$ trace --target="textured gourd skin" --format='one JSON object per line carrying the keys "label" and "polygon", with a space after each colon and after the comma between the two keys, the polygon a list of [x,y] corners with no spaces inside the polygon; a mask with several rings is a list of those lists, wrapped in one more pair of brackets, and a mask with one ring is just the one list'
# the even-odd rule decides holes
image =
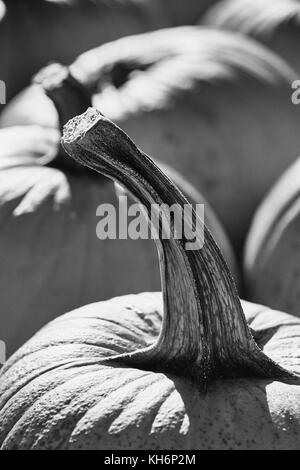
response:
{"label": "textured gourd skin", "polygon": [[[2,449],[230,449],[298,449],[300,442],[300,386],[256,378],[247,378],[215,381],[209,385],[206,394],[201,394],[198,388],[187,380],[170,375],[101,363],[102,358],[147,346],[155,340],[161,327],[162,302],[161,293],[146,293],[115,298],[106,302],[88,305],[56,319],[40,331],[7,362],[0,373],[0,444]],[[300,334],[300,321],[286,314],[244,301],[243,306],[248,322],[259,338],[259,343],[267,354],[286,368],[299,374]]]}
{"label": "textured gourd skin", "polygon": [[126,35],[139,33],[163,27],[195,23],[205,8],[211,4],[211,0],[189,0],[182,9],[182,0],[69,0],[50,1],[46,0],[15,0],[6,2],[7,6],[6,14],[0,23],[0,48],[1,78],[8,84],[8,98],[12,97],[28,83],[32,75],[50,61],[59,61],[63,63],[70,63],[79,54],[90,48]]}
{"label": "textured gourd skin", "polygon": [[281,56],[299,73],[300,71],[299,49],[300,31],[300,5],[298,0],[274,0],[271,2],[268,0],[222,0],[210,9],[207,12],[201,19],[201,24],[209,25],[213,27],[245,34],[260,41]]}
{"label": "textured gourd skin", "polygon": [[244,257],[245,284],[247,296],[251,300],[264,303],[271,307],[283,310],[300,317],[300,236],[300,159],[298,159],[279,179],[263,201],[256,212],[247,239]]}

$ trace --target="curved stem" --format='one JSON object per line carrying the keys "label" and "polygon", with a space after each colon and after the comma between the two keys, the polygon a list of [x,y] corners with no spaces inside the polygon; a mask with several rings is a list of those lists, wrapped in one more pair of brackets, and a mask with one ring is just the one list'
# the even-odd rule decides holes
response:
{"label": "curved stem", "polygon": [[[174,238],[164,239],[161,235],[158,244],[164,305],[164,312],[161,332],[155,344],[148,348],[112,358],[126,365],[173,372],[186,375],[203,386],[213,377],[229,377],[251,375],[276,378],[286,378],[292,376],[265,355],[257,346],[248,327],[233,281],[222,256],[209,231],[204,227],[204,244],[202,249],[188,250],[186,245],[189,241],[184,234],[181,239]],[[67,153],[77,161],[123,184],[150,211],[155,203],[162,208],[164,203],[169,207],[175,203],[181,207],[188,202],[181,193],[148,156],[141,152],[124,132],[96,110],[91,108],[86,113],[73,119],[65,126],[62,143]],[[189,220],[191,231],[196,220],[201,225],[194,212]],[[174,232],[174,220],[170,220],[171,236]]]}

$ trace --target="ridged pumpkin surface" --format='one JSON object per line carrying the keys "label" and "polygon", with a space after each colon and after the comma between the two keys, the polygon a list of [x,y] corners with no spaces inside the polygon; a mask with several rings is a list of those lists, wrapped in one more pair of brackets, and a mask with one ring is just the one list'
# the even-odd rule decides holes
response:
{"label": "ridged pumpkin surface", "polygon": [[[300,387],[266,379],[248,378],[216,381],[209,385],[206,394],[201,394],[198,388],[184,379],[169,375],[131,368],[106,365],[100,362],[106,357],[142,348],[154,342],[161,328],[162,300],[159,293],[146,293],[138,295],[130,295],[87,306],[64,315],[43,328],[6,363],[0,374],[0,444],[2,449],[230,449],[298,449],[300,444]],[[288,315],[257,305],[244,302],[243,307],[249,324],[256,333],[265,353],[283,366],[295,372],[300,373],[300,321]]]}

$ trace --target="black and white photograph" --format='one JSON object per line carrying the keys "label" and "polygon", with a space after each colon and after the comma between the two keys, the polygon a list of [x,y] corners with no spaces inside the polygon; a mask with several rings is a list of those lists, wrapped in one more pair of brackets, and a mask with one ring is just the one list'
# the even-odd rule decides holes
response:
{"label": "black and white photograph", "polygon": [[133,468],[143,465],[201,465],[201,451],[275,451],[300,450],[300,0],[0,0],[0,451],[99,451],[98,463]]}

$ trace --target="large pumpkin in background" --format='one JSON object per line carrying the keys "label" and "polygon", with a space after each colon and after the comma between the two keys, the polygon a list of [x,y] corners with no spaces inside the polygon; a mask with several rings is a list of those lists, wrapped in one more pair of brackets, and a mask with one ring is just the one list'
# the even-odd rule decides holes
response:
{"label": "large pumpkin in background", "polygon": [[[8,356],[43,325],[53,318],[69,310],[91,302],[106,299],[113,296],[145,290],[159,290],[160,284],[155,249],[151,240],[117,239],[111,239],[99,240],[96,234],[97,224],[104,219],[105,213],[95,215],[99,204],[111,204],[119,217],[118,195],[113,184],[106,178],[96,178],[88,172],[79,173],[41,166],[43,162],[51,160],[57,151],[59,134],[57,130],[30,126],[4,128],[0,132],[0,310],[0,339],[6,341]],[[184,179],[169,168],[168,173],[192,202],[205,203],[205,218],[234,273],[235,264],[230,244],[219,222],[206,202]],[[133,200],[128,199],[128,208]],[[129,216],[129,223],[134,218]],[[135,269],[138,261],[139,270]]]}
{"label": "large pumpkin in background", "polygon": [[73,74],[89,87],[97,87],[98,91],[93,97],[93,104],[127,131],[147,153],[170,164],[200,189],[215,209],[227,230],[237,250],[241,249],[254,209],[274,181],[298,154],[300,142],[298,129],[300,122],[300,110],[291,103],[291,84],[297,75],[287,64],[257,43],[228,33],[198,28],[187,27],[167,30],[121,39],[84,54],[75,61],[71,67]]}
{"label": "large pumpkin in background", "polygon": [[300,34],[300,4],[299,0],[225,0],[218,2],[209,10],[201,20],[202,24],[210,25],[215,28],[225,29],[250,36],[260,41],[283,57],[299,74],[300,70],[299,48]]}
{"label": "large pumpkin in background", "polygon": [[[115,298],[108,301],[89,305],[62,316],[45,327],[7,361],[0,373],[0,449],[82,449],[147,450],[210,449],[298,449],[300,437],[300,321],[286,314],[248,303],[242,303],[245,314],[262,351],[252,337],[230,276],[219,251],[209,233],[204,229],[205,243],[201,250],[189,251],[186,247],[186,239],[160,239],[159,246],[163,295],[163,301],[160,293],[146,293]],[[128,137],[97,112],[89,111],[86,115],[72,122],[65,132],[64,144],[68,152],[79,161],[121,182],[148,207],[152,202],[181,205],[187,202],[182,195],[147,157],[139,151]],[[137,253],[135,257],[135,271],[140,270]]]}
{"label": "large pumpkin in background", "polygon": [[266,304],[271,307],[283,310],[300,317],[300,158],[281,176],[259,207],[256,212],[248,235],[245,249],[244,264],[246,292],[249,299]]}
{"label": "large pumpkin in background", "polygon": [[164,27],[196,23],[202,12],[211,4],[211,0],[190,0],[184,3],[180,0],[57,0],[18,0],[6,1],[6,13],[0,24],[0,49],[1,79],[6,81],[7,86],[8,98],[10,98],[28,83],[31,76],[50,61],[54,60],[69,63],[79,54],[91,47],[131,34],[143,32]]}
{"label": "large pumpkin in background", "polygon": [[[142,148],[154,158],[172,166],[200,190],[216,211],[230,235],[236,249],[240,252],[254,211],[261,199],[279,175],[297,156],[300,144],[299,126],[300,122],[300,110],[291,103],[291,84],[297,74],[281,59],[253,41],[229,33],[194,27],[183,27],[164,30],[121,39],[85,53],[78,58],[70,67],[71,74],[93,95],[93,104],[128,131]],[[38,86],[34,85],[6,107],[0,119],[0,126],[39,122],[48,127],[57,125],[57,117],[52,104],[41,92]],[[28,113],[31,98],[33,113]]]}

